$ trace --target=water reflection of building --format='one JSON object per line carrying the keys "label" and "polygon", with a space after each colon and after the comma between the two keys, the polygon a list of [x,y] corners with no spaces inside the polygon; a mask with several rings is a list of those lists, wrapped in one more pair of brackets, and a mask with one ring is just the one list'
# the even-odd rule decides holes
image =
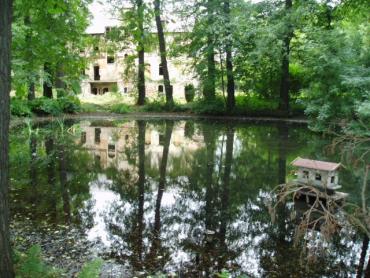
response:
{"label": "water reflection of building", "polygon": [[[133,155],[135,155],[136,149],[136,126],[134,122],[130,122],[115,126],[100,126],[88,123],[81,126],[82,129],[80,143],[94,156],[95,162],[103,168],[114,167],[120,170],[133,170],[133,166],[129,162],[130,159],[134,159]],[[179,157],[184,154],[188,154],[194,152],[204,146],[203,140],[203,136],[196,134],[189,136],[185,136],[185,123],[179,123],[173,128],[170,144],[170,158]],[[145,153],[151,168],[158,168],[162,157],[165,132],[154,126],[149,125],[146,129],[145,134]],[[171,164],[169,164],[167,169],[171,170]]]}

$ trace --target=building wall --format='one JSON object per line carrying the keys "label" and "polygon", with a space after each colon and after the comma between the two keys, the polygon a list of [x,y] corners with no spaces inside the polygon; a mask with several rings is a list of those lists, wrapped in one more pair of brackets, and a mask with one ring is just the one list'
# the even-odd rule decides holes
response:
{"label": "building wall", "polygon": [[[315,170],[307,168],[299,168],[297,173],[298,177],[297,177],[299,182],[311,184],[321,186],[331,186],[338,185],[338,172],[336,171],[325,171]],[[322,175],[321,176],[321,180],[316,180],[316,174]],[[332,177],[334,177],[334,182],[332,182]],[[308,173],[308,177],[307,178],[306,173]]]}
{"label": "building wall", "polygon": [[[119,93],[124,94],[135,93],[136,89],[136,75],[134,72],[131,77],[125,76],[125,69],[127,65],[127,55],[132,55],[133,51],[131,48],[108,55],[104,46],[99,46],[99,50],[87,49],[84,54],[91,60],[85,72],[87,78],[81,82],[82,94],[87,95],[91,94],[91,82],[99,83],[100,82],[112,82],[117,83]],[[173,89],[174,98],[180,100],[185,99],[185,85],[192,84],[197,88],[198,82],[195,78],[194,72],[190,70],[189,61],[184,57],[180,57],[175,59],[168,59],[168,65],[171,82]],[[145,53],[146,73],[146,93],[148,97],[154,98],[165,95],[163,83],[163,75],[160,75],[160,59],[158,51],[149,53]],[[100,81],[94,81],[94,66],[99,66],[100,77]],[[100,45],[104,45],[104,34],[97,35],[100,39]],[[111,56],[114,57],[114,63],[108,63],[107,58]],[[159,86],[163,86],[163,92],[159,93]],[[136,71],[138,63],[136,58],[135,65],[135,71]]]}

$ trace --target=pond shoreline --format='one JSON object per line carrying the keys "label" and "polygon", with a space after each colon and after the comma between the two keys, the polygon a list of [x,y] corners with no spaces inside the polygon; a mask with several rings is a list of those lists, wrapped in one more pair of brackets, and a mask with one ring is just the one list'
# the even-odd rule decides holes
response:
{"label": "pond shoreline", "polygon": [[39,116],[27,118],[28,117],[20,118],[11,118],[10,127],[13,127],[18,125],[24,123],[26,119],[30,119],[37,122],[48,121],[56,119],[93,119],[97,118],[112,119],[135,119],[152,120],[159,119],[182,120],[206,120],[225,121],[248,122],[268,122],[296,124],[308,124],[308,120],[304,118],[294,117],[296,118],[270,117],[262,117],[240,116],[225,116],[203,115],[187,113],[176,113],[166,112],[162,113],[154,112],[156,113],[146,112],[136,112],[124,114],[111,113],[103,112],[96,112],[92,113],[65,114],[58,116]]}

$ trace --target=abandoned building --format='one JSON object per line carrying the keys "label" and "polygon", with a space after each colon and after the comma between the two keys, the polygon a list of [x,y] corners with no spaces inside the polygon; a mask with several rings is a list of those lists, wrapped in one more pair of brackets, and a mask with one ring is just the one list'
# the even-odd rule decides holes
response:
{"label": "abandoned building", "polygon": [[341,163],[336,163],[314,160],[306,159],[298,157],[291,164],[298,168],[297,173],[297,182],[304,184],[308,184],[320,187],[324,187],[333,190],[339,189],[340,188],[338,175],[338,171],[341,166]]}
{"label": "abandoned building", "polygon": [[[124,95],[128,95],[136,92],[136,71],[138,63],[137,58],[131,66],[132,61],[131,57],[135,57],[135,47],[126,45],[122,46],[119,51],[113,51],[107,39],[107,35],[110,31],[112,27],[106,27],[104,32],[89,34],[94,37],[96,41],[96,45],[92,48],[81,51],[81,54],[89,58],[89,64],[85,72],[85,79],[82,81],[81,86],[83,95],[102,95],[108,92],[117,92]],[[189,61],[184,57],[180,57],[175,59],[168,59],[168,65],[171,82],[173,89],[173,95],[175,99],[185,99],[185,85],[191,84],[196,87],[197,83],[194,72],[191,69]],[[165,95],[163,80],[163,71],[158,50],[149,53],[145,53],[145,61],[146,95],[153,98]],[[168,39],[171,40],[171,35],[168,33]]]}

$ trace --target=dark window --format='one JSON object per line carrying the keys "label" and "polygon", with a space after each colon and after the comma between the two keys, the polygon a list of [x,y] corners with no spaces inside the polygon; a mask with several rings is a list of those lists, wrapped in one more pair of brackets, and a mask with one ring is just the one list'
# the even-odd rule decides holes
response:
{"label": "dark window", "polygon": [[303,178],[308,179],[309,177],[309,172],[307,171],[303,171]]}
{"label": "dark window", "polygon": [[97,95],[98,93],[98,92],[97,88],[93,87],[92,90],[92,94]]}
{"label": "dark window", "polygon": [[84,144],[86,143],[86,132],[82,132],[81,135],[81,143]]}
{"label": "dark window", "polygon": [[335,181],[335,176],[332,176],[331,179],[331,180],[332,185]]}
{"label": "dark window", "polygon": [[101,130],[100,128],[95,128],[95,143],[98,144],[99,144],[101,139],[100,140]]}
{"label": "dark window", "polygon": [[114,152],[115,150],[115,145],[113,144],[109,144],[108,147],[108,151],[110,152]]}
{"label": "dark window", "polygon": [[112,64],[116,61],[115,60],[114,56],[108,56],[107,58],[107,62],[108,64]]}
{"label": "dark window", "polygon": [[103,93],[108,93],[109,89],[108,88],[104,88],[103,91]]}
{"label": "dark window", "polygon": [[162,62],[159,66],[159,75],[163,75],[163,67]]}
{"label": "dark window", "polygon": [[321,181],[322,177],[321,178],[321,174],[317,174],[316,173],[315,178],[317,181]]}
{"label": "dark window", "polygon": [[159,134],[159,143],[160,145],[164,145],[165,138],[164,134]]}
{"label": "dark window", "polygon": [[108,147],[108,155],[110,158],[114,158],[115,156],[115,145],[113,144],[109,144]]}
{"label": "dark window", "polygon": [[101,165],[101,159],[100,155],[95,155],[94,159],[95,167],[100,167]]}
{"label": "dark window", "polygon": [[164,86],[163,85],[159,85],[158,88],[158,93],[163,93],[164,89]]}
{"label": "dark window", "polygon": [[128,92],[128,88],[126,86],[124,89],[124,93],[127,94]]}
{"label": "dark window", "polygon": [[98,66],[94,66],[94,80],[100,80],[100,67]]}
{"label": "dark window", "polygon": [[128,54],[125,54],[124,56],[125,60],[128,56]]}

